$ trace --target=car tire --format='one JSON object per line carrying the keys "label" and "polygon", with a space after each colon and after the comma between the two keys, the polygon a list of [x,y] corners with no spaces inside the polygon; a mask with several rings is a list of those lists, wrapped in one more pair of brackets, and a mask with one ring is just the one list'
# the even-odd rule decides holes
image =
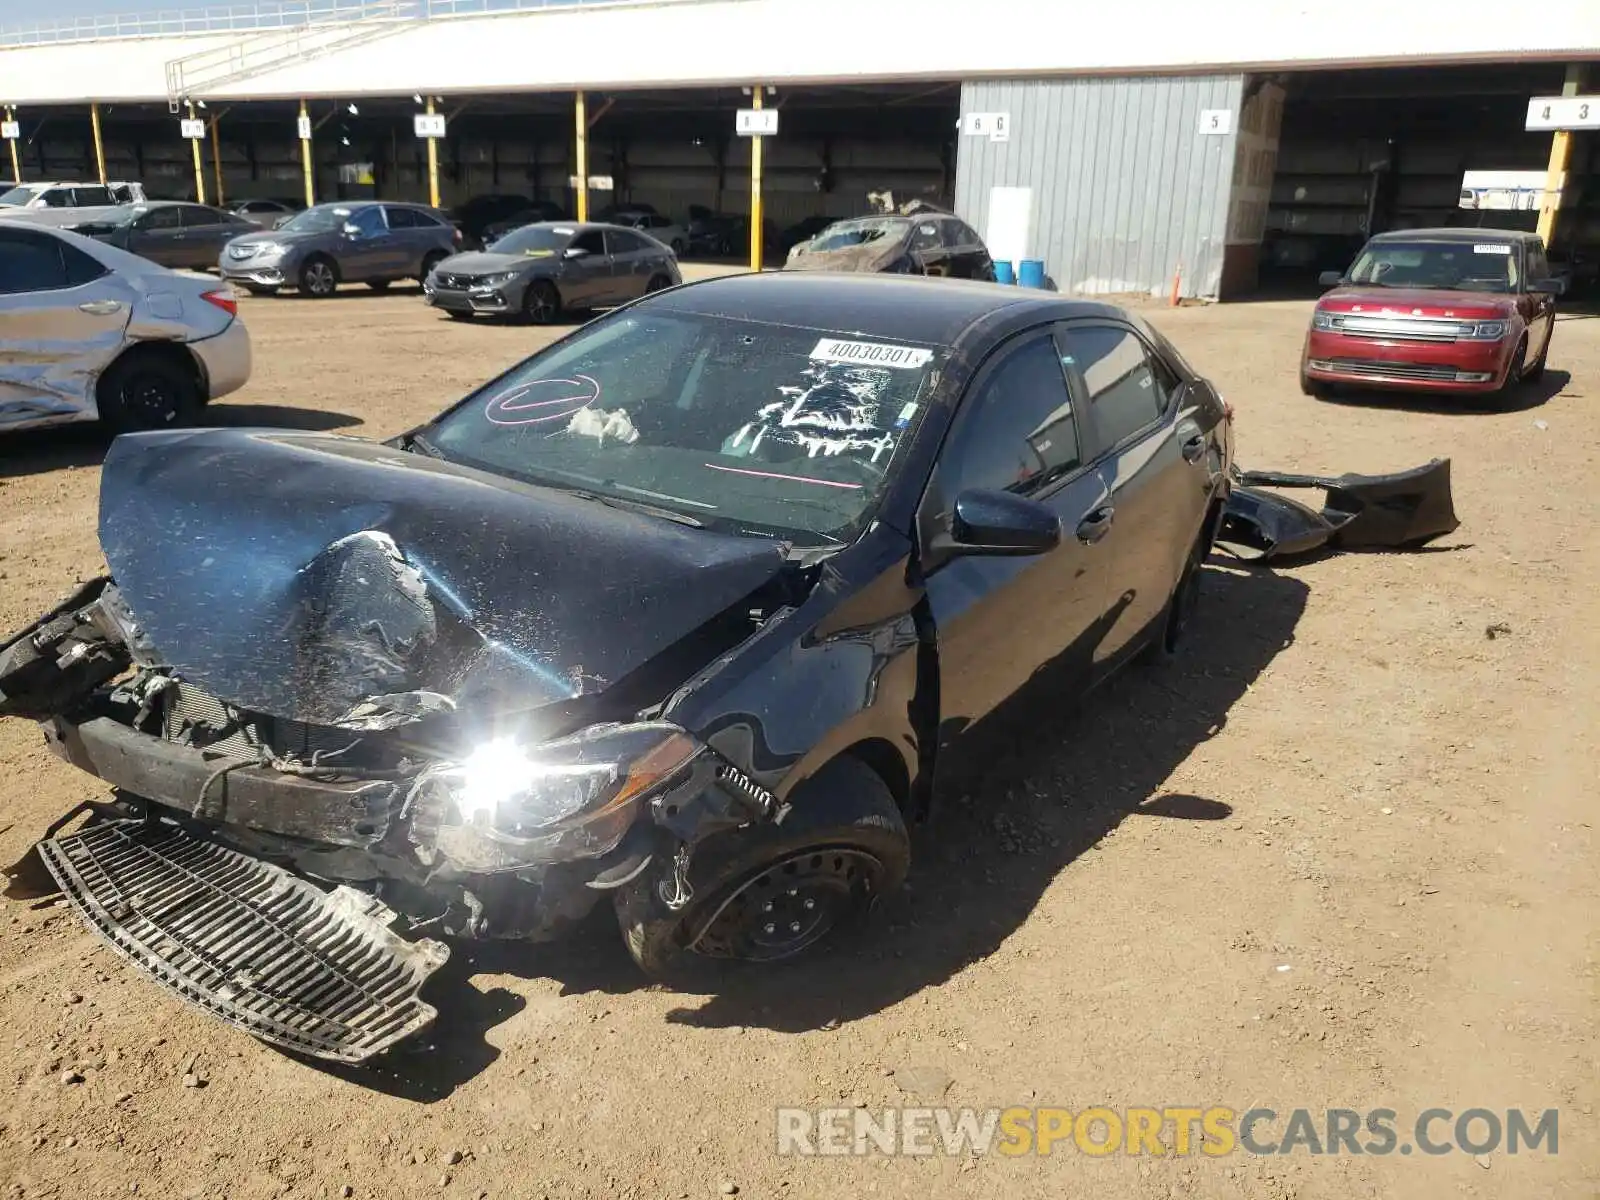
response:
{"label": "car tire", "polygon": [[1144,666],[1160,667],[1176,661],[1185,651],[1201,601],[1204,563],[1209,547],[1209,536],[1214,514],[1208,514],[1207,525],[1191,551],[1179,580],[1163,611],[1156,634],[1140,653],[1139,660]]}
{"label": "car tire", "polygon": [[1551,338],[1547,337],[1544,345],[1541,350],[1539,357],[1525,373],[1523,377],[1526,382],[1536,382],[1542,379],[1545,372]]}
{"label": "car tire", "polygon": [[624,941],[635,962],[651,978],[668,980],[715,959],[772,962],[792,958],[814,947],[846,923],[863,915],[877,898],[900,887],[910,864],[910,841],[905,822],[884,779],[860,759],[846,755],[832,761],[797,789],[786,819],[714,835],[696,847],[688,872],[695,893],[684,907],[674,912],[661,897],[661,884],[670,880],[671,866],[649,870],[617,892],[615,906]]}
{"label": "car tire", "polygon": [[117,434],[178,427],[192,423],[204,404],[198,375],[192,366],[180,362],[177,355],[188,352],[180,350],[162,352],[146,347],[135,347],[113,363],[102,375],[97,386],[96,397],[101,422]]}
{"label": "car tire", "polygon": [[419,283],[425,283],[428,277],[439,264],[446,260],[450,256],[440,251],[432,251],[425,256],[422,262],[420,273],[417,278]]}
{"label": "car tire", "polygon": [[297,281],[298,292],[303,296],[316,299],[323,299],[335,294],[339,281],[338,265],[325,255],[316,255],[307,259],[300,269]]}
{"label": "car tire", "polygon": [[650,294],[664,290],[672,286],[672,282],[667,276],[661,275],[656,275],[651,277],[647,283],[645,290],[645,294]]}
{"label": "car tire", "polygon": [[547,325],[554,321],[560,313],[562,306],[560,294],[556,287],[547,280],[538,279],[531,282],[525,291],[521,311],[522,320],[535,325]]}

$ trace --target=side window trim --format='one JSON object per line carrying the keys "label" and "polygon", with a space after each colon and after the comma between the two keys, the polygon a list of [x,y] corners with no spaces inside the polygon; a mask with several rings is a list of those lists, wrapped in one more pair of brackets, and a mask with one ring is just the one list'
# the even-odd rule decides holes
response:
{"label": "side window trim", "polygon": [[1074,392],[1075,402],[1088,417],[1080,425],[1092,429],[1091,438],[1095,452],[1090,462],[1098,464],[1108,456],[1150,435],[1154,431],[1169,424],[1175,410],[1175,399],[1183,382],[1149,341],[1130,325],[1103,317],[1072,318],[1057,324],[1057,335],[1064,343],[1073,331],[1094,328],[1109,328],[1133,337],[1143,349],[1154,370],[1169,375],[1167,394],[1157,417],[1115,442],[1106,442],[1087,384],[1087,380],[1082,371],[1066,371],[1069,388]]}

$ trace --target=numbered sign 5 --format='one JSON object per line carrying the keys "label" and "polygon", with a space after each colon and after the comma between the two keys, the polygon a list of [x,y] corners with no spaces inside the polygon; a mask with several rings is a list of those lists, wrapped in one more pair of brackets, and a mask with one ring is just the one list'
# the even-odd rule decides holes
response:
{"label": "numbered sign 5", "polygon": [[1213,136],[1226,136],[1233,131],[1234,113],[1229,109],[1207,109],[1201,111],[1199,129],[1200,135]]}

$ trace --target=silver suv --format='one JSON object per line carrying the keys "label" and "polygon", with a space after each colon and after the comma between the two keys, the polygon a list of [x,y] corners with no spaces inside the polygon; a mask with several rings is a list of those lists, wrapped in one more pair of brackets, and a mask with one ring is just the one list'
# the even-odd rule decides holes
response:
{"label": "silver suv", "polygon": [[423,205],[392,202],[363,201],[320,204],[300,212],[275,229],[242,235],[226,243],[217,265],[223,279],[238,282],[253,294],[271,294],[286,286],[295,286],[302,295],[315,298],[331,296],[340,283],[363,282],[378,291],[401,279],[424,280],[435,265],[460,250],[460,234],[442,213]]}

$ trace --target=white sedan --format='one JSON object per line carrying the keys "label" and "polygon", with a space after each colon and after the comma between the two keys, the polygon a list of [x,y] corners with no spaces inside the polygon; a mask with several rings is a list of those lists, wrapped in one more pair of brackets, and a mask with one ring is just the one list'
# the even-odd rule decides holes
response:
{"label": "white sedan", "polygon": [[231,290],[215,281],[180,274],[112,246],[62,230],[19,222],[0,222],[0,431],[98,420],[116,432],[166,428],[193,422],[206,402],[243,387],[251,371],[251,344]]}

